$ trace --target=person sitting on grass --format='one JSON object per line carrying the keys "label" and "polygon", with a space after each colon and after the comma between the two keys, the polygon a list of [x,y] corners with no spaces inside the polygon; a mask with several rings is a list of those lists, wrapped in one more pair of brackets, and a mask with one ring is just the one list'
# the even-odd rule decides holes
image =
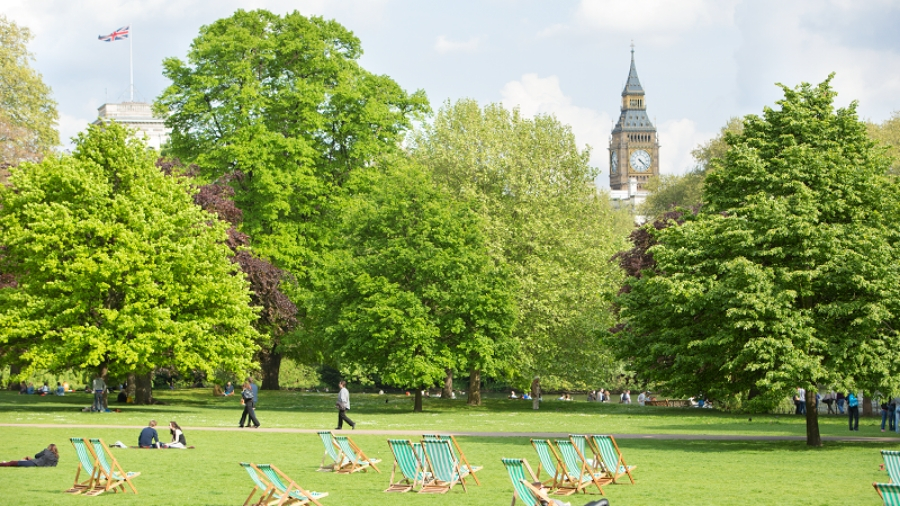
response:
{"label": "person sitting on grass", "polygon": [[60,396],[64,396],[65,394],[65,390],[60,382],[58,382],[57,385],[55,392],[55,395]]}
{"label": "person sitting on grass", "polygon": [[172,441],[165,446],[168,448],[178,448],[182,449],[187,448],[186,444],[186,440],[183,432],[180,426],[174,421],[170,421],[170,432],[172,437]]}
{"label": "person sitting on grass", "polygon": [[234,385],[230,381],[226,384],[223,396],[230,396],[234,395]]}
{"label": "person sitting on grass", "polygon": [[150,420],[149,425],[142,430],[139,436],[138,446],[141,448],[159,448],[160,443],[158,434],[155,428],[157,424],[156,420]]}
{"label": "person sitting on grass", "polygon": [[29,457],[25,457],[23,460],[14,460],[0,463],[0,467],[53,467],[57,466],[59,456],[57,448],[55,444],[50,444],[46,449],[36,454],[33,459]]}
{"label": "person sitting on grass", "polygon": [[519,398],[516,394],[514,390],[511,390],[511,394],[509,395],[508,399],[514,399],[514,400]]}

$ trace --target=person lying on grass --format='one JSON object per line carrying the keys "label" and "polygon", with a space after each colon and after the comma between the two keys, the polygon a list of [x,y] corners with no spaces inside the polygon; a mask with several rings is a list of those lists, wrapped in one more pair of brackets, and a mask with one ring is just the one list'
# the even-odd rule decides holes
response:
{"label": "person lying on grass", "polygon": [[57,466],[58,460],[58,450],[55,444],[50,444],[47,448],[36,454],[33,459],[29,457],[26,457],[22,460],[14,460],[0,463],[0,467],[53,467]]}

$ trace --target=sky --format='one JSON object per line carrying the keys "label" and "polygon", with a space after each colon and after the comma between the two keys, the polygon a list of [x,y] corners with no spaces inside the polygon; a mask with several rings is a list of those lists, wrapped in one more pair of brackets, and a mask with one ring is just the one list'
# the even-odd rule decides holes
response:
{"label": "sky", "polygon": [[97,117],[97,108],[107,102],[121,102],[129,99],[129,41],[101,42],[96,37],[131,24],[136,100],[152,102],[169,83],[161,72],[164,57],[184,58],[201,27],[231,14],[237,9],[265,9],[281,14],[293,11],[334,19],[359,36],[364,52],[360,64],[372,73],[389,75],[408,91],[424,89],[435,110],[446,102],[470,97],[484,104],[498,101],[527,115],[552,114],[572,128],[579,145],[592,148],[591,163],[599,169],[598,186],[608,187],[608,143],[613,124],[618,118],[621,95],[629,70],[632,42],[638,74],[646,94],[647,112],[658,128],[661,173],[682,174],[693,167],[690,150],[714,137],[730,117],[760,113],[784,95],[776,84],[820,83],[832,72],[839,107],[857,100],[859,117],[881,123],[900,107],[900,0],[574,0],[570,1],[482,0],[427,1],[399,0],[142,0],[0,0],[0,14],[32,30],[33,65],[52,89],[60,113],[59,130],[64,143]]}

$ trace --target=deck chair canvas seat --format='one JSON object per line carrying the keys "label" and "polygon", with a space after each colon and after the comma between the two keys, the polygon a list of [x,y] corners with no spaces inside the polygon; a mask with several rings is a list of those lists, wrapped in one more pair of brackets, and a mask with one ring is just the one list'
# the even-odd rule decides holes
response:
{"label": "deck chair canvas seat", "polygon": [[308,491],[299,486],[297,483],[273,465],[269,464],[251,464],[257,471],[263,475],[274,488],[271,494],[271,498],[266,502],[269,504],[300,506],[308,504],[314,504],[318,506],[322,506],[318,499],[329,496],[327,492],[322,492]]}
{"label": "deck chair canvas seat", "polygon": [[609,435],[594,435],[591,440],[593,441],[595,450],[600,456],[607,477],[611,479],[613,483],[619,483],[617,479],[626,473],[632,484],[636,483],[631,472],[638,466],[629,466],[625,461],[620,450],[617,445],[613,436]]}
{"label": "deck chair canvas seat", "polygon": [[890,483],[891,484],[883,483],[873,483],[873,486],[879,494],[885,506],[900,506],[900,484]]}
{"label": "deck chair canvas seat", "polygon": [[539,457],[539,466],[536,475],[540,481],[541,470],[550,478],[542,480],[542,485],[552,489],[556,489],[561,475],[561,460],[553,446],[550,440],[540,439],[531,439],[531,443]]}
{"label": "deck chair canvas seat", "polygon": [[367,471],[369,467],[373,468],[376,472],[381,473],[375,464],[381,462],[381,459],[367,457],[361,449],[347,436],[334,436],[335,443],[340,452],[342,462],[346,459],[348,463],[336,471],[340,474],[349,474],[361,471]]}
{"label": "deck chair canvas seat", "polygon": [[[422,486],[432,476],[425,471],[424,454],[420,456],[421,444],[418,451],[414,444],[409,440],[389,439],[388,443],[394,456],[394,465],[391,472],[390,485],[384,492],[407,492],[415,489],[417,485]],[[394,477],[399,469],[400,475],[396,482]]]}
{"label": "deck chair canvas seat", "polygon": [[517,498],[524,506],[541,506],[542,501],[549,502],[546,495],[546,491],[540,488],[540,483],[537,479],[533,471],[525,459],[515,459],[503,458],[502,461],[507,470],[514,487],[514,492],[511,506],[515,506]]}
{"label": "deck chair canvas seat", "polygon": [[886,471],[888,472],[891,482],[895,484],[900,484],[900,451],[894,451],[882,450],[881,452],[884,462]]}
{"label": "deck chair canvas seat", "polygon": [[[337,471],[349,464],[349,460],[343,457],[335,442],[332,432],[328,431],[318,431],[317,433],[322,441],[325,451],[318,471]],[[331,462],[326,464],[329,458]]]}
{"label": "deck chair canvas seat", "polygon": [[461,466],[452,450],[451,443],[445,440],[425,439],[423,442],[428,468],[431,473],[431,479],[420,489],[418,493],[445,493],[450,491],[454,485],[458,483],[462,485],[463,489],[467,492],[465,477],[469,474],[467,469]]}
{"label": "deck chair canvas seat", "polygon": [[563,478],[559,484],[558,494],[563,495],[576,492],[585,492],[590,485],[596,486],[600,494],[605,495],[601,485],[611,483],[610,479],[605,477],[605,473],[593,471],[584,456],[570,440],[557,440],[556,444],[563,462]]}
{"label": "deck chair canvas seat", "polygon": [[129,487],[134,494],[138,493],[131,479],[139,476],[140,472],[125,472],[101,438],[90,438],[90,445],[96,458],[96,475],[98,479],[90,491],[85,492],[85,495],[97,495],[111,490],[117,491],[127,492],[125,485]]}
{"label": "deck chair canvas seat", "polygon": [[92,488],[96,480],[96,458],[92,450],[88,446],[84,438],[69,438],[75,449],[79,464],[73,486],[69,489],[65,490],[65,493],[75,494],[79,494]]}
{"label": "deck chair canvas seat", "polygon": [[[268,504],[272,500],[272,496],[275,489],[273,485],[267,481],[252,463],[240,463],[240,465],[248,474],[255,485],[249,496],[244,502],[243,506],[252,506]],[[260,495],[258,500],[251,502],[258,490]]]}
{"label": "deck chair canvas seat", "polygon": [[455,437],[454,435],[425,434],[422,439],[433,439],[449,441],[452,445],[451,450],[455,450],[454,456],[460,463],[463,468],[466,469],[475,481],[477,485],[481,485],[476,473],[484,468],[481,466],[474,466],[470,464],[468,460]]}
{"label": "deck chair canvas seat", "polygon": [[600,471],[599,467],[602,460],[596,453],[592,444],[589,440],[589,436],[581,434],[570,434],[569,437],[570,441],[574,444],[585,458],[590,468],[594,471]]}

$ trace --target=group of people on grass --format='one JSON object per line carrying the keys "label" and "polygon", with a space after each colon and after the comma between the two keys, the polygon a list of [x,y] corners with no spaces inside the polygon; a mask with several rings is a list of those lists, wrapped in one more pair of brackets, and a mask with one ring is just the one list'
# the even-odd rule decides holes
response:
{"label": "group of people on grass", "polygon": [[161,443],[156,428],[157,424],[157,420],[150,420],[148,426],[141,430],[138,440],[138,446],[141,448],[174,448],[183,449],[187,448],[186,438],[182,429],[175,421],[171,421],[169,426],[171,437],[171,442],[167,443]]}
{"label": "group of people on grass", "polygon": [[27,383],[23,382],[20,383],[20,387],[19,394],[28,395],[32,395],[37,394],[43,396],[49,395],[52,393],[59,396],[63,396],[67,392],[71,392],[68,382],[57,382],[57,386],[55,388],[51,388],[46,380],[41,386],[36,389],[31,381]]}

